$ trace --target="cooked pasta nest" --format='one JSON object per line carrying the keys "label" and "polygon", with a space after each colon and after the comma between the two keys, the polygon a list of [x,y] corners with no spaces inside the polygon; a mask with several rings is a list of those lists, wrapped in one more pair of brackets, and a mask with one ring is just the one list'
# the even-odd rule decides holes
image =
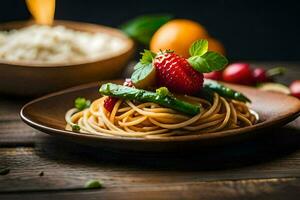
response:
{"label": "cooked pasta nest", "polygon": [[181,96],[180,98],[191,103],[196,103],[201,105],[201,112],[194,116],[188,116],[172,109],[163,107],[157,104],[149,102],[143,103],[126,100],[118,100],[111,113],[104,108],[104,100],[109,97],[104,96],[92,102],[90,107],[81,111],[75,108],[68,110],[65,117],[67,123],[66,130],[72,130],[72,126],[80,126],[79,132],[86,134],[93,134],[102,136],[127,137],[160,138],[165,137],[204,134],[250,126],[256,123],[258,118],[248,107],[245,103],[225,98],[220,96],[215,92],[212,103],[202,98],[187,96]]}

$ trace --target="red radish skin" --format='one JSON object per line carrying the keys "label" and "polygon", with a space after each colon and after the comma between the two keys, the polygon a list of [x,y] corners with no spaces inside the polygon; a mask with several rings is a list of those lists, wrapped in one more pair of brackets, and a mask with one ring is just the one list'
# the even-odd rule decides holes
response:
{"label": "red radish skin", "polygon": [[223,81],[231,83],[247,85],[253,85],[254,82],[251,69],[248,63],[234,63],[232,64],[231,64],[224,70],[223,75]]}
{"label": "red radish skin", "polygon": [[222,71],[215,71],[208,73],[206,73],[202,74],[204,75],[204,78],[214,80],[221,81],[222,79]]}
{"label": "red radish skin", "polygon": [[255,68],[252,73],[253,78],[256,84],[257,83],[261,83],[268,82],[269,80],[269,78],[267,76],[266,70],[262,68]]}
{"label": "red radish skin", "polygon": [[300,80],[296,80],[292,82],[289,88],[290,88],[291,94],[292,95],[300,99]]}

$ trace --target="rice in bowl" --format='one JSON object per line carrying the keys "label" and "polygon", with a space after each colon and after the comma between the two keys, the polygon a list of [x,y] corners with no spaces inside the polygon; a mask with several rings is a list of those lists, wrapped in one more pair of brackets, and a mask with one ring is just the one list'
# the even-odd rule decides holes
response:
{"label": "rice in bowl", "polygon": [[122,51],[127,46],[122,39],[106,33],[93,33],[73,30],[60,25],[55,27],[36,25],[30,26],[16,30],[4,31],[0,31],[0,59],[10,61],[33,61],[47,63],[76,62],[89,59],[105,57],[112,54]]}

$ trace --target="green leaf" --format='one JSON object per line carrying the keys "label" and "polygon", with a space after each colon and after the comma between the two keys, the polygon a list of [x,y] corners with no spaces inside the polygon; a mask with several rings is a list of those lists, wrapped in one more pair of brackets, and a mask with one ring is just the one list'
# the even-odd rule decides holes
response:
{"label": "green leaf", "polygon": [[136,70],[142,67],[145,67],[143,66],[145,65],[140,62],[139,62],[134,66],[134,70]]}
{"label": "green leaf", "polygon": [[189,54],[192,56],[201,56],[207,52],[208,50],[208,41],[206,40],[197,40],[197,41],[192,44],[192,45],[189,49]]}
{"label": "green leaf", "polygon": [[142,54],[142,58],[140,60],[141,63],[144,64],[148,64],[152,63],[152,62],[155,57],[157,55],[149,50],[143,50],[145,51],[140,54]]}
{"label": "green leaf", "polygon": [[75,107],[79,110],[83,110],[89,107],[91,103],[91,101],[81,97],[77,97],[79,98],[76,98],[75,102],[73,103],[75,103]]}
{"label": "green leaf", "polygon": [[85,183],[85,188],[92,189],[98,188],[102,188],[102,183],[101,185],[100,181],[96,180],[90,180]]}
{"label": "green leaf", "polygon": [[148,45],[153,35],[156,31],[160,27],[171,19],[173,18],[173,16],[168,14],[158,14],[154,15],[145,15],[137,17],[120,26],[120,29],[124,32],[130,37],[145,45]]}
{"label": "green leaf", "polygon": [[138,68],[137,66],[131,77],[132,82],[135,84],[136,84],[141,81],[145,79],[148,75],[152,73],[155,69],[152,64],[153,63],[147,64],[138,63]]}
{"label": "green leaf", "polygon": [[188,61],[195,70],[202,73],[209,73],[209,72],[222,70],[228,63],[228,60],[222,55],[218,53],[214,52],[206,52],[204,55],[200,56],[193,56],[188,59]]}

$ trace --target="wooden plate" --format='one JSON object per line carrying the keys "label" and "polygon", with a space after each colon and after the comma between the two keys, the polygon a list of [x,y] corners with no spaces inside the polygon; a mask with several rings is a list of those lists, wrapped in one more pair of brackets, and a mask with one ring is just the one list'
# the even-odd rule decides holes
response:
{"label": "wooden plate", "polygon": [[[90,58],[81,61],[52,63],[46,63],[27,61],[9,61],[0,59],[0,92],[3,93],[17,95],[35,96],[56,91],[73,86],[85,83],[89,83],[94,81],[111,79],[119,76],[133,54],[135,49],[133,41],[124,34],[120,30],[100,25],[79,22],[65,21],[58,20],[54,22],[54,25],[62,25],[68,28],[86,32],[99,33],[106,33],[119,38],[124,42],[125,46],[122,50],[102,57]],[[0,31],[6,30],[17,29],[34,24],[32,21],[20,21],[18,22],[11,22],[3,24],[0,24]]]}
{"label": "wooden plate", "polygon": [[[74,99],[78,97],[84,97],[92,100],[100,97],[98,90],[100,83],[93,83],[72,88],[51,94],[37,99],[25,105],[20,112],[21,118],[29,125],[46,133],[84,144],[89,145],[122,150],[149,151],[182,151],[200,148],[207,146],[237,141],[261,134],[268,128],[272,128],[277,126],[281,126],[293,120],[300,115],[300,101],[296,98],[277,93],[267,92],[244,86],[232,85],[228,85],[231,87],[246,94],[252,101],[251,108],[259,114],[261,120],[258,124],[248,127],[238,129],[198,135],[174,137],[159,139],[154,139],[110,137],[105,137],[72,132],[64,130],[66,123],[64,119],[65,112],[69,109],[73,107]],[[111,81],[112,82],[121,83],[121,80]]]}

